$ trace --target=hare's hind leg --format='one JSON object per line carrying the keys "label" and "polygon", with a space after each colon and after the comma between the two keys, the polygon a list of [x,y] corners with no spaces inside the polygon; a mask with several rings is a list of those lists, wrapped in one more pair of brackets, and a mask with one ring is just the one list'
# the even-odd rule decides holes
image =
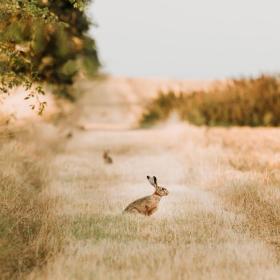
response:
{"label": "hare's hind leg", "polygon": [[124,213],[139,214],[141,214],[137,208],[132,208],[125,210]]}
{"label": "hare's hind leg", "polygon": [[131,209],[130,213],[138,214],[142,214],[137,210],[139,209],[134,208],[132,209]]}

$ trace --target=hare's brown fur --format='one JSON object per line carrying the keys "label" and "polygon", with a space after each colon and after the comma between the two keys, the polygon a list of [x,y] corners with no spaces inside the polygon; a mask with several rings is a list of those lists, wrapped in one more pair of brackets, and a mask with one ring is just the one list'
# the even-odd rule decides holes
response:
{"label": "hare's brown fur", "polygon": [[108,164],[112,164],[113,162],[113,160],[109,153],[110,152],[106,150],[106,151],[103,152],[103,158],[105,163]]}
{"label": "hare's brown fur", "polygon": [[152,195],[141,198],[133,202],[127,206],[124,210],[124,212],[135,213],[136,213],[148,216],[152,215],[158,208],[158,206],[162,196],[164,196],[168,195],[168,192],[166,188],[161,187],[157,185],[157,182],[156,177],[152,177],[148,176],[147,177],[151,184],[155,187],[155,191]]}

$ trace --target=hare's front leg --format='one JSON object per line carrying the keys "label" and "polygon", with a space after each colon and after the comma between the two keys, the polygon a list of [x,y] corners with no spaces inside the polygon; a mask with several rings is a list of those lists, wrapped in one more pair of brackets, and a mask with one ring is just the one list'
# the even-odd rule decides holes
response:
{"label": "hare's front leg", "polygon": [[151,216],[155,211],[156,213],[157,207],[153,207],[155,208],[150,209],[147,214],[149,216]]}

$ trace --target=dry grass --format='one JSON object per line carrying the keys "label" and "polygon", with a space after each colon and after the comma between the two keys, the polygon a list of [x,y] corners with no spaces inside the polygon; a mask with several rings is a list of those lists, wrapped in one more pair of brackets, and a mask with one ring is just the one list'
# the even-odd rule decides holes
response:
{"label": "dry grass", "polygon": [[280,208],[279,204],[280,198],[280,175],[279,171],[280,157],[280,150],[276,140],[280,137],[280,131],[277,129],[261,129],[257,130],[243,129],[233,129],[225,133],[222,131],[213,132],[220,136],[226,148],[228,162],[232,169],[242,172],[225,184],[228,187],[221,190],[222,196],[230,207],[236,211],[240,211],[245,214],[248,220],[248,225],[251,235],[264,241],[268,244],[272,246],[277,255],[278,264],[280,260]]}
{"label": "dry grass", "polygon": [[[60,220],[56,218],[54,211],[57,206],[56,200],[51,195],[48,190],[48,185],[50,181],[49,174],[49,161],[52,155],[50,151],[50,141],[46,141],[40,132],[30,128],[20,128],[10,127],[9,130],[3,128],[0,137],[1,146],[0,149],[0,258],[0,279],[23,279],[33,268],[40,267],[51,257],[62,248],[63,238],[63,233]],[[13,137],[10,136],[12,132]]]}
{"label": "dry grass", "polygon": [[[74,132],[62,151],[52,138],[47,141],[47,150],[24,145],[24,152],[14,147],[12,143],[6,146],[5,150],[16,149],[11,158],[6,151],[1,158],[9,159],[7,169],[3,162],[3,170],[21,182],[15,186],[34,186],[15,189],[22,211],[7,211],[5,217],[14,213],[25,213],[29,220],[39,223],[40,234],[35,230],[34,240],[21,238],[28,247],[14,247],[12,252],[22,252],[13,256],[18,269],[28,255],[34,261],[28,269],[35,268],[28,274],[27,279],[69,280],[74,279],[246,279],[279,279],[280,268],[279,231],[279,182],[280,151],[279,146],[280,130],[267,128],[200,128],[174,123],[147,130],[101,130],[103,123],[115,125],[126,122],[131,126],[135,110],[122,105],[93,109],[93,100],[88,96],[81,103],[81,120],[100,123],[99,130]],[[161,201],[159,210],[151,217],[122,215],[122,210],[132,201],[153,191],[145,179],[148,174],[157,175],[161,184],[169,189],[170,195]],[[117,91],[115,95],[111,94],[113,86],[94,88],[99,101],[122,102],[128,92]],[[102,157],[103,151],[109,149],[114,162],[111,166],[105,164]],[[59,198],[59,204],[52,208],[50,201],[54,196]],[[49,258],[61,245],[60,240],[65,245],[64,250]],[[31,210],[30,203],[20,204],[26,193],[28,202],[33,201]],[[7,235],[7,241],[21,233],[16,226],[17,231],[12,235]],[[40,148],[41,136],[33,143]],[[48,176],[45,172],[45,166],[49,167]],[[26,155],[32,155],[31,163]],[[32,144],[32,136],[27,140]],[[47,261],[46,266],[39,267]],[[44,161],[37,163],[38,158]],[[51,157],[45,157],[50,152]],[[21,164],[28,161],[26,166]],[[5,244],[18,244],[10,242]]]}
{"label": "dry grass", "polygon": [[[211,129],[207,130],[181,125],[174,125],[161,129],[120,132],[89,132],[80,135],[70,143],[65,154],[58,157],[55,164],[61,168],[57,178],[56,191],[64,197],[62,213],[71,221],[67,234],[70,238],[70,242],[64,252],[57,257],[42,270],[33,273],[29,279],[208,279],[277,279],[280,271],[277,237],[278,231],[278,191],[275,185],[277,178],[270,179],[273,169],[261,169],[258,160],[268,159],[272,148],[277,157],[279,151],[275,142],[279,135],[278,130],[262,129]],[[158,212],[151,218],[121,214],[123,208],[133,200],[152,191],[144,179],[147,174],[157,174],[160,182],[169,188],[171,194],[162,201]],[[110,166],[103,164],[102,152],[109,144],[115,163]],[[229,160],[238,162],[241,157],[247,162],[254,162],[243,170],[233,167]],[[256,142],[258,152],[251,158],[249,139]],[[237,153],[240,145],[245,145],[243,153]],[[261,136],[256,140],[256,135]]]}
{"label": "dry grass", "polygon": [[232,126],[236,125],[241,126],[279,126],[280,114],[279,108],[280,100],[280,85],[278,77],[262,75],[256,78],[245,78],[229,81],[229,82],[207,90],[188,92],[183,92],[179,93],[175,91],[170,90],[167,94],[160,92],[157,97],[148,105],[140,121],[142,125],[150,125],[167,118],[172,111],[176,111],[179,115],[181,119],[196,125],[221,126]]}

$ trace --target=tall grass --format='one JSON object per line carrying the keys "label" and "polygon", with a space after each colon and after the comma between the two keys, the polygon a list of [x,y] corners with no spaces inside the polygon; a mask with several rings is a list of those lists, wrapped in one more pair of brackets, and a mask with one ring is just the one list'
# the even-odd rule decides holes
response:
{"label": "tall grass", "polygon": [[49,157],[47,153],[42,158],[42,154],[46,149],[43,142],[38,142],[35,135],[32,136],[32,141],[25,141],[11,140],[2,132],[0,139],[1,144],[0,149],[0,279],[23,279],[33,268],[41,266],[52,256],[61,249],[63,242],[63,233],[60,226],[60,222],[54,213],[56,206],[56,202],[48,193],[47,188],[49,180]]}
{"label": "tall grass", "polygon": [[[225,178],[226,171],[222,174],[219,182],[216,187],[228,208],[236,212],[241,213],[247,217],[246,225],[253,237],[265,241],[273,250],[276,254],[278,265],[280,262],[280,208],[279,202],[280,192],[279,155],[280,151],[277,139],[279,138],[280,134],[278,129],[267,129],[251,130],[248,128],[236,128],[225,131],[221,129],[210,129],[208,132],[209,142],[213,144],[220,138],[226,153],[224,167],[232,174],[237,174],[229,178]],[[224,183],[220,184],[221,180]]]}
{"label": "tall grass", "polygon": [[278,78],[273,76],[263,76],[256,78],[247,78],[230,81],[227,85],[214,88],[207,91],[197,91],[190,93],[179,93],[177,96],[173,91],[166,94],[159,93],[158,97],[148,106],[141,119],[141,124],[145,126],[153,124],[160,120],[166,119],[172,111],[178,112],[180,118],[196,125],[223,126],[229,126],[233,125],[244,126],[278,126],[280,123],[280,82]]}

